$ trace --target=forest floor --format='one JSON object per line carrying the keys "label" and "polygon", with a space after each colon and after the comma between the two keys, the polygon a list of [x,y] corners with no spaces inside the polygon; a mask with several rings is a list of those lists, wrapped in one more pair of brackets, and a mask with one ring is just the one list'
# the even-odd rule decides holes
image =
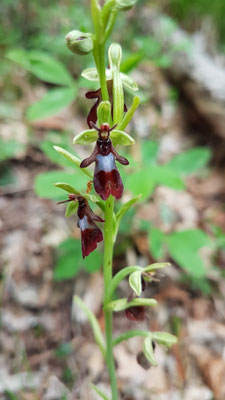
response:
{"label": "forest floor", "polygon": [[[28,143],[27,150],[8,162],[16,179],[16,183],[1,187],[0,208],[0,240],[2,273],[1,280],[0,383],[0,399],[39,400],[67,399],[94,400],[95,396],[90,386],[91,382],[97,385],[107,394],[109,389],[107,372],[85,316],[72,304],[73,294],[78,294],[97,316],[100,326],[104,331],[104,321],[101,305],[103,288],[101,271],[91,275],[81,271],[75,280],[57,282],[52,278],[55,259],[55,247],[70,234],[78,235],[73,219],[65,220],[64,213],[54,201],[38,198],[33,191],[33,181],[37,173],[52,169],[53,165],[35,144],[29,144],[29,129],[22,116],[26,101],[17,105],[21,112],[14,118],[0,121],[4,138],[11,138],[15,133],[20,140]],[[185,273],[170,259],[172,265],[156,275],[155,279],[145,292],[145,296],[157,298],[158,306],[148,311],[145,323],[128,322],[123,312],[115,315],[114,332],[118,333],[128,329],[144,328],[157,331],[161,330],[178,333],[178,344],[167,351],[156,345],[155,356],[159,366],[144,370],[135,359],[141,349],[142,339],[134,338],[117,346],[115,353],[119,386],[122,400],[209,400],[225,398],[225,280],[222,275],[225,265],[225,253],[220,253],[219,265],[222,271],[208,271],[207,275],[212,287],[211,293],[207,295],[192,287],[183,278]],[[138,208],[138,216],[153,222],[165,230],[201,227],[206,231],[208,218],[225,231],[225,215],[224,206],[225,190],[224,169],[212,165],[205,176],[193,176],[186,179],[187,190],[180,193],[165,187],[158,187],[153,196],[144,206]],[[168,160],[171,156],[198,144],[198,139],[184,127],[182,105],[171,108],[167,101],[168,83],[165,77],[157,71],[153,80],[158,89],[161,111],[160,116],[154,101],[137,114],[135,128],[143,137],[153,124],[163,133],[160,146],[160,161]],[[114,260],[114,270],[131,263],[149,263],[154,261],[149,252],[146,234],[135,229],[131,234],[131,244],[124,254]],[[36,141],[43,138],[47,130],[59,130],[76,128],[78,133],[82,125],[80,110],[74,108],[32,126]],[[162,226],[158,205],[163,201],[177,217],[169,226]],[[201,254],[207,265],[212,255],[212,250],[206,247]],[[126,281],[120,288],[123,297],[130,294]]]}

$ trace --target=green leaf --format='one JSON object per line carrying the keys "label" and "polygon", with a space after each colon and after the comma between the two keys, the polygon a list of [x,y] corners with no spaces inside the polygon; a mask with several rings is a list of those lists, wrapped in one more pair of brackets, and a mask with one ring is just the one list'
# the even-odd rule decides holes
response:
{"label": "green leaf", "polygon": [[30,71],[40,79],[44,81],[61,85],[72,86],[73,82],[72,76],[68,72],[64,65],[60,61],[53,57],[47,54],[35,51],[28,53],[28,55],[30,62]]}
{"label": "green leaf", "polygon": [[67,204],[65,216],[68,217],[69,217],[77,213],[78,203],[79,202],[72,201]]}
{"label": "green leaf", "polygon": [[91,129],[83,131],[74,137],[73,142],[75,144],[87,145],[96,141],[98,137],[98,134],[96,130],[94,129]]}
{"label": "green leaf", "polygon": [[0,162],[11,158],[17,155],[20,151],[24,150],[25,145],[21,143],[14,140],[4,141],[0,138]]}
{"label": "green leaf", "polygon": [[100,126],[104,123],[110,123],[111,115],[111,105],[109,101],[102,101],[99,105],[97,109],[97,117],[99,125]]}
{"label": "green leaf", "polygon": [[120,74],[122,81],[123,85],[129,89],[133,91],[137,91],[138,90],[138,86],[136,82],[129,76],[121,72]]}
{"label": "green leaf", "polygon": [[169,347],[177,343],[177,337],[169,333],[165,332],[151,332],[151,339],[156,341],[158,343],[166,346]]}
{"label": "green leaf", "polygon": [[168,163],[167,164],[168,167],[172,168],[177,171],[181,174],[185,176],[186,175],[192,174],[198,170],[205,167],[208,163],[210,160],[212,154],[209,148],[197,147],[187,151],[176,156]]}
{"label": "green leaf", "polygon": [[135,143],[134,139],[131,136],[124,132],[116,129],[115,129],[111,132],[110,137],[114,146],[117,145],[131,145]]}
{"label": "green leaf", "polygon": [[156,163],[157,158],[159,150],[159,143],[158,143],[154,141],[143,141],[141,145],[141,149],[142,159],[145,165],[148,166]]}
{"label": "green leaf", "polygon": [[79,171],[83,172],[91,178],[93,178],[93,175],[89,168],[82,168],[81,170],[80,166],[81,160],[77,157],[66,150],[59,146],[54,146],[54,148],[58,153],[62,155],[77,167],[78,167]]}
{"label": "green leaf", "polygon": [[121,311],[134,306],[155,306],[157,305],[157,301],[155,299],[143,298],[136,298],[129,302],[127,298],[121,298],[123,299],[116,300],[109,303],[105,306],[105,310],[109,310],[114,311],[116,312]]}
{"label": "green leaf", "polygon": [[22,49],[13,49],[8,52],[6,56],[7,58],[23,67],[25,69],[31,72],[35,75],[41,80],[52,83],[69,86],[73,85],[73,80],[71,75],[68,72],[64,65],[58,60],[46,53],[35,51],[26,51]]}
{"label": "green leaf", "polygon": [[179,231],[172,234],[167,237],[167,242],[169,251],[172,257],[180,266],[186,270],[192,275],[197,278],[203,277],[206,273],[205,269],[204,264],[198,252],[201,247],[208,246],[210,245],[210,240],[206,234],[202,231],[198,229],[189,229],[191,230]]}
{"label": "green leaf", "polygon": [[140,271],[136,271],[131,274],[130,273],[129,280],[129,284],[130,286],[137,296],[140,296],[142,291],[142,281],[141,277],[142,273]]}
{"label": "green leaf", "polygon": [[[45,140],[40,143],[40,147],[41,149],[52,162],[61,166],[67,167],[71,167],[71,162],[61,155],[56,153],[56,152],[53,146],[55,144],[54,140]],[[71,150],[71,146],[67,145],[66,144],[66,142],[62,140],[63,143],[59,143],[66,147],[66,150]],[[56,137],[58,136],[57,134]]]}
{"label": "green leaf", "polygon": [[128,176],[126,184],[127,189],[131,191],[131,193],[135,196],[142,195],[144,199],[145,198],[151,195],[155,187],[155,182],[151,174],[149,169],[143,169],[143,170],[135,172],[134,172]]}
{"label": "green leaf", "polygon": [[163,258],[165,251],[164,247],[165,243],[165,240],[163,232],[159,230],[159,229],[152,226],[150,231],[148,235],[148,240],[150,249],[152,254],[155,259],[158,259]]}
{"label": "green leaf", "polygon": [[78,296],[74,296],[74,300],[78,305],[78,306],[82,308],[82,309],[85,313],[91,325],[96,343],[97,343],[104,357],[105,357],[105,345],[104,338],[101,331],[99,324],[94,314],[93,313]]}
{"label": "green leaf", "polygon": [[59,183],[55,183],[54,186],[57,186],[55,187],[60,188],[64,190],[69,193],[80,195],[80,191],[76,190],[74,187],[67,183],[61,182],[57,182]]}
{"label": "green leaf", "polygon": [[89,273],[93,273],[97,271],[101,268],[103,261],[103,256],[101,252],[96,249],[96,250],[83,260],[83,262],[85,270],[89,272]]}
{"label": "green leaf", "polygon": [[100,397],[104,400],[110,400],[98,387],[93,384],[91,384],[91,386]]}
{"label": "green leaf", "polygon": [[7,58],[12,61],[15,62],[27,70],[30,70],[31,67],[29,58],[28,53],[23,49],[13,49],[6,53],[6,58]]}
{"label": "green leaf", "polygon": [[143,351],[146,358],[152,365],[157,366],[157,363],[154,356],[154,351],[152,343],[152,339],[150,337],[146,337],[148,338],[145,338],[143,347]]}
{"label": "green leaf", "polygon": [[177,171],[171,168],[170,168],[166,165],[152,165],[152,167],[148,169],[149,173],[152,177],[156,185],[162,185],[170,187],[176,190],[183,190],[185,187],[184,183],[180,177]]}
{"label": "green leaf", "polygon": [[71,88],[61,88],[53,89],[46,93],[43,98],[39,101],[31,105],[27,110],[27,118],[31,121],[40,120],[56,114],[61,110],[69,106],[75,99],[77,95],[77,90],[76,86]]}
{"label": "green leaf", "polygon": [[81,245],[80,240],[76,240],[72,238],[69,238],[61,243],[58,248],[58,255],[54,272],[54,280],[59,281],[70,279],[75,277],[79,271],[81,267],[81,262],[82,258],[81,251]]}
{"label": "green leaf", "polygon": [[65,196],[58,188],[54,186],[56,181],[62,181],[65,179],[69,185],[73,186],[75,183],[77,190],[83,190],[86,186],[88,179],[84,177],[83,173],[79,170],[75,171],[71,173],[60,170],[54,170],[56,171],[51,171],[39,174],[35,177],[34,186],[34,190],[36,194],[40,197],[45,198],[59,200],[64,200]]}

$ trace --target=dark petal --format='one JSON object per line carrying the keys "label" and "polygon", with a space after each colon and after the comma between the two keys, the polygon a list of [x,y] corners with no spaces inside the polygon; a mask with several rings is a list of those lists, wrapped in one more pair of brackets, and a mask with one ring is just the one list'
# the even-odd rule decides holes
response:
{"label": "dark petal", "polygon": [[104,220],[97,215],[89,208],[88,213],[89,218],[93,221],[101,222],[105,222],[105,220]]}
{"label": "dark petal", "polygon": [[128,319],[134,321],[143,321],[145,317],[145,310],[144,306],[132,306],[125,310],[125,314]]}
{"label": "dark petal", "polygon": [[99,90],[93,91],[88,92],[85,94],[86,98],[91,99],[97,99],[97,100],[90,110],[87,119],[87,123],[90,129],[91,127],[92,129],[91,123],[92,121],[95,125],[97,121],[97,108],[101,100],[101,89],[97,89]]}
{"label": "dark petal", "polygon": [[120,163],[124,165],[128,165],[129,163],[129,161],[124,157],[119,155],[113,146],[112,147],[112,152],[115,157],[116,160]]}
{"label": "dark petal", "polygon": [[136,358],[138,363],[142,368],[146,370],[150,369],[151,365],[149,361],[146,358],[143,351],[142,351],[138,353]]}
{"label": "dark petal", "polygon": [[90,99],[94,99],[96,98],[100,99],[101,97],[101,90],[100,88],[95,91],[90,91],[85,94],[86,98]]}
{"label": "dark petal", "polygon": [[98,99],[92,107],[89,112],[87,118],[87,123],[90,129],[91,127],[92,129],[91,123],[92,123],[96,124],[97,120],[97,109],[100,102],[100,99]]}
{"label": "dark petal", "polygon": [[90,253],[96,249],[97,245],[97,243],[102,241],[103,239],[103,235],[100,229],[94,224],[93,223],[93,228],[88,228],[84,230],[81,231],[82,247],[82,252],[83,258],[84,258],[90,254]]}
{"label": "dark petal", "polygon": [[101,170],[94,175],[94,186],[96,191],[104,201],[105,200],[110,196],[108,195],[112,194],[117,200],[121,198],[123,191],[123,183],[119,173],[117,169],[113,169],[112,171],[108,172]]}
{"label": "dark petal", "polygon": [[87,158],[82,161],[80,165],[80,168],[83,168],[87,167],[92,164],[92,163],[96,161],[96,157],[98,153],[98,149],[97,145],[96,145],[91,155]]}

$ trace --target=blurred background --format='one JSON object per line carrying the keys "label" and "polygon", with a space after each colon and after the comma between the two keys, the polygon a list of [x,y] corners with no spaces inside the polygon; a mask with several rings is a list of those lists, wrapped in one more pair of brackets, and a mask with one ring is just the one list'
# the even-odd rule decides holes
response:
{"label": "blurred background", "polygon": [[[157,273],[143,295],[158,299],[158,307],[148,310],[145,323],[128,322],[123,312],[115,315],[115,334],[130,329],[164,330],[179,336],[178,344],[168,351],[158,346],[154,351],[159,366],[145,369],[135,360],[142,347],[142,338],[135,338],[118,346],[115,353],[120,391],[124,400],[221,400],[225,398],[225,213],[224,205],[225,191],[224,167],[225,163],[225,2],[221,0],[160,0],[156,1],[138,0],[136,7],[118,17],[111,40],[120,42],[123,49],[122,71],[131,74],[139,86],[140,106],[127,130],[136,139],[136,145],[128,149],[119,149],[130,161],[130,167],[121,168],[125,189],[123,201],[142,193],[144,199],[124,217],[115,247],[114,272],[128,265],[145,265],[159,261],[171,261],[171,267]],[[1,0],[0,45],[1,52],[0,75],[1,100],[0,105],[0,255],[1,275],[0,398],[12,400],[95,399],[89,382],[97,384],[107,394],[109,390],[107,373],[86,318],[72,303],[73,294],[78,294],[96,315],[104,331],[104,320],[101,308],[102,290],[102,246],[83,261],[81,255],[79,235],[75,217],[65,218],[65,206],[55,204],[67,196],[53,186],[54,182],[65,181],[85,190],[86,182],[78,171],[51,147],[56,143],[82,158],[90,153],[90,148],[72,144],[73,135],[87,128],[86,118],[93,101],[85,99],[85,92],[99,87],[80,77],[82,69],[94,66],[91,56],[75,56],[66,48],[64,38],[71,29],[92,31],[88,1],[57,0]],[[129,286],[125,281],[118,289],[118,296],[130,296]],[[132,99],[131,93],[125,92],[126,104],[130,106]]]}

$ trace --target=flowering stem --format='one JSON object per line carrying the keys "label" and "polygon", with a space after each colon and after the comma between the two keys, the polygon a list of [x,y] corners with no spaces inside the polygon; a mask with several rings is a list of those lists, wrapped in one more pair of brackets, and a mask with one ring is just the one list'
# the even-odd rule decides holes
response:
{"label": "flowering stem", "polygon": [[[104,306],[106,305],[108,288],[111,282],[112,278],[112,268],[113,246],[113,216],[114,202],[114,198],[110,195],[105,204],[105,215],[104,238],[105,247],[104,250]],[[106,359],[110,378],[111,384],[112,396],[112,400],[118,400],[117,382],[116,381],[115,366],[113,354],[112,329],[112,311],[105,311],[105,323],[106,345]]]}

